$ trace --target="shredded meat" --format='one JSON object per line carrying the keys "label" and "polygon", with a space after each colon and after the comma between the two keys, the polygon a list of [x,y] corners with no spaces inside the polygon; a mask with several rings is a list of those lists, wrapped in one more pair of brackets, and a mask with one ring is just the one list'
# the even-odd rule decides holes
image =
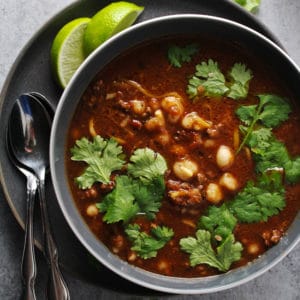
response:
{"label": "shredded meat", "polygon": [[281,238],[283,234],[283,231],[278,229],[274,229],[272,230],[264,231],[262,234],[263,240],[264,238],[265,245],[269,247],[273,245],[278,243]]}
{"label": "shredded meat", "polygon": [[188,206],[195,205],[200,203],[202,199],[202,195],[201,192],[202,186],[196,187],[195,187],[190,184],[185,182],[181,182],[172,180],[168,180],[167,183],[167,188],[169,189],[168,194],[169,197],[172,202],[177,205],[184,206]]}

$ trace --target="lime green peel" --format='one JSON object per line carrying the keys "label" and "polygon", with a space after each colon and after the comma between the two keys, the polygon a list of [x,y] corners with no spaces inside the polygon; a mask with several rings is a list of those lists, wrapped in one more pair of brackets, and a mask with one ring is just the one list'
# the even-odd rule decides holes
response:
{"label": "lime green peel", "polygon": [[85,57],[83,49],[83,36],[86,28],[91,19],[89,18],[78,18],[68,23],[60,29],[53,42],[51,50],[51,58],[52,68],[55,75],[57,81],[62,88],[65,88],[68,83],[75,72],[81,64],[84,61]]}
{"label": "lime green peel", "polygon": [[137,5],[136,4],[122,1],[109,4],[93,16],[86,29],[84,36],[84,50],[86,55],[88,55],[93,51],[100,45],[105,41],[115,34],[132,25],[145,8]]}

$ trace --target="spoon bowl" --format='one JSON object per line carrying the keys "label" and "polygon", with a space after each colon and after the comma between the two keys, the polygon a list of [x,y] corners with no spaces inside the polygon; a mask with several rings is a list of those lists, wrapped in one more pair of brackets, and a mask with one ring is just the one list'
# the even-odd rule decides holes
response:
{"label": "spoon bowl", "polygon": [[[51,119],[44,106],[29,95],[24,94],[19,97],[13,107],[9,124],[9,138],[12,149],[15,156],[21,164],[37,173],[40,173],[42,169],[49,165],[48,145],[51,128]],[[39,126],[34,126],[35,122]]]}

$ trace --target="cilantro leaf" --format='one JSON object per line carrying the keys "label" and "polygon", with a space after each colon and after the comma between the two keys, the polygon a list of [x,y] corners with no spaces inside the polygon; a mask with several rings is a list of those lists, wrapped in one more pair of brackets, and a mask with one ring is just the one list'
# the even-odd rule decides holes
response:
{"label": "cilantro leaf", "polygon": [[258,96],[260,101],[260,106],[264,108],[259,112],[259,119],[262,123],[265,126],[274,128],[279,125],[284,121],[288,119],[288,116],[291,111],[291,109],[288,103],[282,98],[276,95],[272,94],[262,94]]}
{"label": "cilantro leaf", "polygon": [[75,180],[80,188],[83,189],[90,188],[95,182],[110,183],[110,176],[113,171],[121,169],[124,163],[124,161],[119,157],[122,152],[122,148],[117,143],[114,139],[105,140],[99,136],[95,136],[92,142],[85,137],[81,139],[76,141],[75,146],[71,150],[72,155],[71,159],[75,161],[83,161],[88,164],[88,166],[82,175],[76,178]]}
{"label": "cilantro leaf", "polygon": [[143,148],[141,149],[137,149],[130,158],[131,163],[128,166],[128,176],[124,175],[116,177],[116,185],[113,191],[106,195],[101,203],[98,204],[98,207],[101,212],[105,212],[103,220],[109,223],[113,223],[121,221],[126,222],[133,218],[136,214],[141,213],[145,214],[149,219],[153,219],[161,206],[161,201],[165,192],[164,173],[167,168],[164,158],[159,154],[148,148]]}
{"label": "cilantro leaf", "polygon": [[247,10],[252,13],[256,12],[260,4],[260,0],[234,0],[234,1],[242,6]]}
{"label": "cilantro leaf", "polygon": [[282,98],[276,95],[272,94],[262,94],[258,95],[259,101],[259,105],[242,106],[237,109],[236,113],[242,122],[252,128],[256,123],[260,121],[262,125],[267,126],[265,127],[273,128],[279,125],[284,121],[288,119],[288,116],[291,111],[289,104]]}
{"label": "cilantro leaf", "polygon": [[249,223],[253,222],[266,221],[271,216],[278,214],[285,206],[285,193],[282,181],[282,176],[281,172],[275,171],[271,171],[261,175],[255,183],[253,181],[249,181],[244,189],[238,193],[234,200],[229,205],[230,211],[237,217],[239,221]]}
{"label": "cilantro leaf", "polygon": [[291,111],[289,104],[285,100],[278,96],[273,94],[262,94],[258,96],[259,98],[259,105],[242,106],[237,109],[236,112],[237,115],[244,124],[248,127],[247,130],[244,126],[245,136],[237,151],[238,153],[244,145],[248,143],[250,136],[257,126],[264,126],[269,128],[273,128],[279,125],[284,121],[288,119],[288,116]]}
{"label": "cilantro leaf", "polygon": [[116,177],[116,186],[113,191],[105,196],[102,202],[98,203],[97,206],[101,212],[105,213],[103,220],[109,223],[113,223],[121,221],[126,223],[139,213],[144,213],[150,219],[154,218],[160,207],[165,188],[164,180],[162,176],[148,183],[143,182],[139,180],[131,178],[125,175]]}
{"label": "cilantro leaf", "polygon": [[[285,172],[285,180],[289,183],[295,183],[300,180],[300,156],[295,157],[297,158],[292,159],[289,154],[285,145],[281,142],[275,139],[274,135],[271,135],[270,138],[263,143],[257,144],[255,148],[251,148],[251,151],[254,152],[254,159],[256,163],[256,171],[261,173],[271,168],[283,168]],[[252,140],[252,134],[250,140]]]}
{"label": "cilantro leaf", "polygon": [[245,65],[240,63],[235,63],[231,70],[230,69],[229,75],[232,82],[229,93],[226,95],[229,97],[236,100],[239,99],[244,98],[247,96],[249,87],[249,81],[250,81],[252,77],[251,70],[247,69]]}
{"label": "cilantro leaf", "polygon": [[164,180],[163,176],[155,178],[151,183],[146,184],[140,181],[136,181],[136,184],[133,193],[139,207],[139,212],[145,213],[148,219],[154,219],[156,213],[158,212],[161,205],[161,201],[164,194],[165,188]]}
{"label": "cilantro leaf", "polygon": [[139,178],[142,182],[151,182],[154,178],[159,177],[163,175],[167,169],[167,165],[165,159],[159,154],[148,148],[143,148],[141,149],[137,149],[130,158],[130,162],[132,162],[128,164],[128,174],[135,178]]}
{"label": "cilantro leaf", "polygon": [[239,260],[241,256],[242,246],[239,242],[235,242],[234,237],[231,233],[218,248],[217,246],[216,254],[211,245],[211,235],[209,231],[199,229],[196,233],[196,238],[192,237],[182,238],[180,241],[180,245],[182,250],[190,254],[190,263],[192,267],[201,264],[207,264],[212,267],[214,267],[223,272],[227,271],[232,263]]}
{"label": "cilantro leaf", "polygon": [[287,162],[290,160],[288,152],[284,144],[276,139],[273,134],[269,139],[266,144],[258,145],[256,146],[256,150],[254,154],[254,159],[256,163],[256,171],[262,173],[266,170],[272,168],[284,168]]}
{"label": "cilantro leaf", "polygon": [[[256,164],[255,168],[257,173],[263,173],[269,169],[280,168],[284,169],[285,173],[285,180],[289,183],[295,183],[300,180],[300,156],[294,157],[296,158],[291,158],[284,143],[277,140],[271,130],[271,128],[262,127],[252,131],[250,135],[248,135],[248,139],[246,144],[249,146],[253,154],[254,162],[255,160]],[[244,126],[239,126],[242,133],[247,132],[248,128]]]}
{"label": "cilantro leaf", "polygon": [[228,89],[225,84],[225,78],[218,66],[218,63],[210,59],[206,62],[204,61],[196,65],[196,71],[195,75],[189,81],[187,92],[189,94],[190,98],[194,98],[198,93],[198,89],[200,85],[204,90],[204,95],[216,96],[220,96],[226,93]]}
{"label": "cilantro leaf", "polygon": [[299,181],[300,179],[300,158],[299,156],[294,159],[295,160],[290,160],[286,162],[285,166],[284,164],[286,180],[290,183],[295,183]]}
{"label": "cilantro leaf", "polygon": [[216,239],[220,238],[224,239],[232,233],[235,226],[237,222],[237,220],[227,207],[224,203],[221,207],[211,206],[208,208],[207,215],[201,217],[198,223],[198,227],[208,230]]}
{"label": "cilantro leaf", "polygon": [[129,224],[125,231],[129,239],[133,245],[131,249],[137,253],[140,257],[144,259],[148,259],[156,256],[159,249],[163,248],[168,241],[172,238],[174,234],[173,230],[167,227],[163,226],[162,227],[158,226],[151,230],[151,235],[140,231],[140,226],[137,224]]}
{"label": "cilantro leaf", "polygon": [[220,271],[225,271],[229,270],[230,267],[233,262],[238,261],[241,257],[241,253],[243,249],[242,243],[236,242],[233,234],[230,234],[225,240],[217,249],[217,257],[221,264],[223,268],[224,269]]}
{"label": "cilantro leaf", "polygon": [[271,139],[273,135],[270,128],[267,128],[263,127],[253,131],[252,132],[247,143],[247,144],[251,149],[251,151],[257,154],[262,154],[264,153],[266,148],[268,148],[271,144]]}
{"label": "cilantro leaf", "polygon": [[245,105],[241,106],[236,110],[236,114],[239,118],[246,126],[250,126],[252,124],[255,117],[257,113],[257,105],[252,105],[244,106]]}
{"label": "cilantro leaf", "polygon": [[103,201],[97,204],[98,209],[105,214],[103,220],[108,223],[113,223],[121,221],[127,222],[137,214],[139,210],[139,208],[136,202],[134,202],[135,198],[134,199],[133,192],[134,186],[132,180],[127,176],[124,175],[116,177],[116,185],[115,189],[104,197]]}
{"label": "cilantro leaf", "polygon": [[192,44],[187,45],[184,47],[180,47],[175,45],[171,45],[168,50],[168,58],[172,66],[180,68],[184,62],[190,62],[191,60],[192,55],[194,55],[198,50],[199,49],[198,44],[194,43]]}
{"label": "cilantro leaf", "polygon": [[205,96],[227,96],[233,99],[238,99],[246,97],[248,93],[249,83],[252,77],[251,71],[243,64],[239,63],[234,64],[232,68],[229,73],[230,82],[227,82],[225,77],[219,68],[218,63],[209,58],[208,62],[204,61],[196,65],[196,72],[189,80],[187,89],[187,93],[190,99],[197,100],[197,96],[201,94]]}

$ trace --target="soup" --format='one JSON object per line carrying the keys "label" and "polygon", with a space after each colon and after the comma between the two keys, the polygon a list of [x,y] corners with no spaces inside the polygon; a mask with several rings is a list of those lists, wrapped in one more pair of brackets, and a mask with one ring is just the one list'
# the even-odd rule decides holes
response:
{"label": "soup", "polygon": [[299,112],[296,102],[271,68],[237,45],[204,38],[177,38],[159,40],[138,46],[110,62],[97,76],[84,93],[70,125],[66,153],[67,173],[71,190],[78,209],[92,231],[113,253],[129,263],[152,272],[170,276],[185,277],[197,277],[215,275],[249,263],[278,243],[297,214],[300,206],[300,144],[298,140],[300,127]]}

